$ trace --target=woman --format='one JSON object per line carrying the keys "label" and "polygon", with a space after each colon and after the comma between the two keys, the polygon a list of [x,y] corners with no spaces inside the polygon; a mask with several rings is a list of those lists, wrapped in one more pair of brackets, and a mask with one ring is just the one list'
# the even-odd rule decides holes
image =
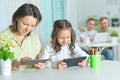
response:
{"label": "woman", "polygon": [[15,56],[13,61],[12,62],[12,70],[16,70],[21,69],[30,68],[33,66],[31,65],[28,66],[22,65],[19,64],[21,63],[28,60],[37,59],[39,53],[41,49],[41,46],[40,41],[38,36],[31,32],[36,28],[36,27],[41,20],[42,19],[41,12],[40,14],[39,10],[35,5],[31,4],[24,4],[18,8],[15,12],[12,17],[12,25],[11,25],[5,30],[0,33],[0,37],[7,35],[8,36],[12,38],[16,46],[15,48],[11,48],[11,49],[14,53],[14,57]]}

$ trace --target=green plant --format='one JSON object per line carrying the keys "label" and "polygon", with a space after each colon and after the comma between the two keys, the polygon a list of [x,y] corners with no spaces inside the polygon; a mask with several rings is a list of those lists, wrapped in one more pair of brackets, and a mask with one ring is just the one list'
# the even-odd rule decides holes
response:
{"label": "green plant", "polygon": [[7,36],[0,36],[0,60],[3,59],[4,61],[8,59],[13,59],[14,57],[14,52],[11,51],[12,46],[14,49],[15,45],[15,44],[13,40],[12,41],[12,37],[11,39],[10,37],[6,35]]}
{"label": "green plant", "polygon": [[111,31],[110,36],[114,37],[118,37],[119,35],[117,31]]}

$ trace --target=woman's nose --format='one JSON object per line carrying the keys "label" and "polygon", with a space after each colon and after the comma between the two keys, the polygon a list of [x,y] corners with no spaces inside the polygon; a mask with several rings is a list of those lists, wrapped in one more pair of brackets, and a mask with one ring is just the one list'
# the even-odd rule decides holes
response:
{"label": "woman's nose", "polygon": [[25,28],[25,31],[30,32],[31,30],[31,28],[27,28],[29,27]]}
{"label": "woman's nose", "polygon": [[25,31],[29,31],[28,28],[25,28]]}

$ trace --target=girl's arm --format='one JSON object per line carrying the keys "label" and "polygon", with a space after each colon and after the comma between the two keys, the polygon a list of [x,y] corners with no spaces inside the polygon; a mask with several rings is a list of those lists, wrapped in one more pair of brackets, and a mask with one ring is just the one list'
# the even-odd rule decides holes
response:
{"label": "girl's arm", "polygon": [[78,62],[78,65],[83,67],[86,66],[89,55],[80,48],[79,46],[75,45],[75,50],[76,54],[75,55],[76,57],[83,56],[87,56],[87,58],[81,62]]}
{"label": "girl's arm", "polygon": [[[47,45],[47,46],[43,52],[43,54],[36,57],[38,59],[49,59],[51,54],[50,51],[50,45]],[[50,62],[48,61],[44,62],[41,62],[34,65],[34,68],[41,69],[42,69],[46,68],[48,63]]]}
{"label": "girl's arm", "polygon": [[[44,69],[45,68],[47,63],[49,62],[47,60],[46,62],[42,63],[44,62],[40,62],[38,63],[33,65],[33,68],[42,69]],[[39,59],[39,55],[37,55],[35,59]]]}
{"label": "girl's arm", "polygon": [[76,57],[82,56],[86,56],[88,57],[90,56],[77,45],[75,43],[75,50],[74,48],[75,54]]}

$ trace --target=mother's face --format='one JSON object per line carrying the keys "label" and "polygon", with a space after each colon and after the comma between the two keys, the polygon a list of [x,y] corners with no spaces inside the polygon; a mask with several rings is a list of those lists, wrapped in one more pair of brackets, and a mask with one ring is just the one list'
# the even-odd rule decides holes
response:
{"label": "mother's face", "polygon": [[36,27],[37,20],[38,19],[33,17],[33,16],[26,16],[24,17],[19,19],[17,23],[18,31],[17,33],[20,35],[25,36],[32,32],[35,27]]}

